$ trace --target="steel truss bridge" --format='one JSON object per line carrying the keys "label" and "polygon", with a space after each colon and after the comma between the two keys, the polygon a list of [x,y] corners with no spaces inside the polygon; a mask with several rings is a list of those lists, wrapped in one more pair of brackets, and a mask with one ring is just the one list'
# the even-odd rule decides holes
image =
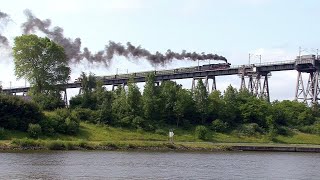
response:
{"label": "steel truss bridge", "polygon": [[[155,71],[138,72],[134,73],[112,75],[106,76],[97,76],[97,79],[102,81],[106,85],[112,85],[112,89],[117,86],[122,85],[126,85],[129,79],[133,78],[136,83],[145,82],[147,76],[151,73],[155,73],[155,78],[157,83],[170,80],[185,79],[192,79],[192,90],[195,86],[196,82],[200,79],[204,80],[204,83],[208,91],[216,90],[216,76],[238,75],[241,80],[241,84],[240,89],[246,89],[255,96],[263,98],[270,102],[270,97],[268,80],[271,75],[271,72],[279,71],[296,70],[298,75],[297,76],[295,95],[295,99],[307,103],[311,103],[315,104],[318,103],[320,91],[320,58],[313,55],[306,55],[304,56],[298,56],[296,60],[281,61],[255,64],[233,66],[226,68],[202,70],[198,66],[174,69]],[[11,88],[3,89],[2,91],[7,94],[26,93],[30,87],[17,87],[15,88]],[[65,102],[67,99],[66,89],[71,88],[81,88],[81,81],[75,81],[75,82],[64,85],[64,98]],[[303,82],[302,73],[306,73],[310,76],[307,82]],[[212,80],[211,87],[209,81]]]}

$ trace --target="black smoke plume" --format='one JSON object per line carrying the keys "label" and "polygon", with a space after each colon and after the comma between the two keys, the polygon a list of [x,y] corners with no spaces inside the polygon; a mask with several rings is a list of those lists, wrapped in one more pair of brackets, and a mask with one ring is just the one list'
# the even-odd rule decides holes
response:
{"label": "black smoke plume", "polygon": [[94,54],[86,47],[81,52],[81,39],[77,38],[74,40],[64,37],[63,30],[61,27],[55,27],[51,29],[51,19],[41,20],[34,16],[30,10],[25,10],[24,12],[27,17],[27,21],[22,24],[23,33],[27,34],[32,33],[38,30],[42,32],[51,39],[55,42],[63,46],[68,57],[72,63],[79,62],[84,59],[86,59],[91,62],[103,63],[108,66],[115,55],[119,56],[123,56],[127,58],[144,58],[148,60],[152,65],[163,65],[175,59],[180,60],[194,60],[192,61],[201,60],[221,60],[227,62],[227,60],[225,57],[214,54],[207,54],[203,53],[199,54],[195,52],[190,53],[185,51],[185,50],[180,53],[173,52],[169,50],[164,54],[157,52],[155,54],[151,53],[147,50],[138,46],[137,47],[133,45],[129,42],[125,46],[120,43],[116,43],[112,41],[109,41],[109,44],[105,46],[105,49],[98,52]]}
{"label": "black smoke plume", "polygon": [[[10,18],[9,15],[0,11],[0,28],[2,28],[6,25],[9,20],[10,22]],[[9,46],[9,44],[8,40],[5,36],[1,34],[1,31],[0,33],[0,45],[3,44],[5,46]]]}

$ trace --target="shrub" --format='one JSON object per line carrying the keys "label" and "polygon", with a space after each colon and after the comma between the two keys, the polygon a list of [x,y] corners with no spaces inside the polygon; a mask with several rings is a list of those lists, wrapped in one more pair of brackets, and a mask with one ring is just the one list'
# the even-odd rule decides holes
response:
{"label": "shrub", "polygon": [[97,123],[99,121],[99,117],[97,116],[99,116],[98,112],[94,111],[90,109],[82,108],[77,108],[74,110],[73,111],[79,119],[81,121],[87,121],[93,123]]}
{"label": "shrub", "polygon": [[211,125],[211,129],[214,131],[219,132],[224,132],[226,131],[228,127],[227,122],[224,122],[219,119],[215,119],[217,120],[212,121]]}
{"label": "shrub", "polygon": [[195,136],[199,139],[206,140],[208,137],[208,131],[206,127],[201,125],[200,125],[196,127],[195,132]]}
{"label": "shrub", "polygon": [[0,94],[0,126],[6,129],[12,129],[16,130],[27,131],[28,127],[28,124],[32,123],[33,124],[39,123],[41,119],[43,119],[44,116],[37,105],[31,102],[26,101],[19,97],[15,96],[11,96]]}
{"label": "shrub", "polygon": [[288,135],[292,134],[291,130],[287,127],[283,126],[280,126],[277,130],[277,134],[282,135]]}
{"label": "shrub", "polygon": [[143,117],[137,116],[132,120],[132,126],[135,128],[140,128],[144,127],[145,121],[145,119],[141,118]]}
{"label": "shrub", "polygon": [[63,141],[59,140],[55,140],[57,141],[52,141],[47,144],[47,147],[51,150],[66,150],[67,148],[67,146]]}
{"label": "shrub", "polygon": [[132,121],[133,117],[131,116],[125,116],[127,117],[122,118],[119,123],[121,125],[119,126],[126,127],[131,127],[132,123]]}
{"label": "shrub", "polygon": [[46,119],[40,123],[43,125],[44,129],[49,130],[51,129],[51,131],[54,130],[54,132],[65,134],[75,134],[78,132],[79,128],[79,122],[77,114],[73,111],[71,112],[70,110],[66,109],[58,109],[47,115],[47,119]]}
{"label": "shrub", "polygon": [[155,132],[156,134],[163,135],[168,135],[168,134],[165,130],[161,129],[156,129]]}
{"label": "shrub", "polygon": [[4,139],[5,137],[5,129],[1,127],[0,128],[0,140]]}
{"label": "shrub", "polygon": [[29,124],[28,130],[27,130],[30,137],[35,138],[37,138],[41,135],[42,131],[41,126],[38,124]]}
{"label": "shrub", "polygon": [[25,138],[21,139],[13,139],[11,143],[21,147],[27,147],[25,148],[32,147],[38,147],[43,146],[43,143],[41,141],[37,140],[36,140]]}
{"label": "shrub", "polygon": [[312,125],[299,127],[299,129],[301,132],[313,134],[320,134],[320,123],[316,123]]}
{"label": "shrub", "polygon": [[238,134],[241,135],[247,136],[251,136],[255,135],[259,133],[263,133],[263,129],[261,127],[260,128],[258,124],[254,123],[249,123],[251,124],[245,124],[241,125],[238,129]]}
{"label": "shrub", "polygon": [[55,91],[49,91],[49,93],[47,94],[36,94],[31,92],[32,100],[34,102],[43,110],[53,110],[59,108],[63,108],[65,107],[65,103],[64,102],[61,98],[61,96],[59,92]]}

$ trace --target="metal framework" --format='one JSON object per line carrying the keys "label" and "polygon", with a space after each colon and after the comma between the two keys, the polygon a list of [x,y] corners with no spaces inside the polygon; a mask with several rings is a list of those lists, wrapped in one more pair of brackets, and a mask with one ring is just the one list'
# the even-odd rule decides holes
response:
{"label": "metal framework", "polygon": [[67,89],[64,89],[63,94],[63,99],[66,107],[68,107],[68,103],[67,94]]}
{"label": "metal framework", "polygon": [[318,104],[318,102],[320,98],[319,96],[320,92],[320,85],[319,87],[320,81],[320,74],[319,70],[317,70],[313,72],[304,72],[307,73],[309,75],[308,80],[306,87],[304,85],[303,81],[302,72],[300,71],[298,71],[297,82],[296,87],[295,100],[304,102],[305,103],[313,105]]}
{"label": "metal framework", "polygon": [[[240,76],[241,80],[240,90],[244,90],[244,89],[248,90],[251,94],[255,96],[266,100],[270,103],[270,95],[269,90],[268,77],[272,75],[271,74],[270,71],[262,71],[260,70],[256,67],[252,65],[247,65],[249,66],[243,66],[239,68],[238,75]],[[248,80],[248,84],[246,87],[246,77]],[[261,84],[262,78],[263,80],[263,87]]]}
{"label": "metal framework", "polygon": [[[216,81],[215,76],[207,76],[203,77],[194,77],[192,80],[192,84],[191,88],[192,92],[194,91],[196,87],[196,83],[201,79],[202,80],[204,80],[204,84],[208,93],[209,93],[216,90]],[[212,84],[210,89],[210,87],[210,79],[212,79]]]}
{"label": "metal framework", "polygon": [[[248,82],[248,86],[245,86],[246,82],[246,76],[242,74],[240,77],[241,77],[241,81],[240,90],[244,90],[244,89],[248,90],[251,94],[255,96],[266,100],[269,102],[270,102],[269,86],[268,79],[269,75],[270,77],[270,73],[266,73],[260,74],[261,73],[257,73],[255,74],[251,74],[247,76]],[[263,80],[263,84],[262,82]]]}
{"label": "metal framework", "polygon": [[[225,69],[201,70],[195,67],[189,67],[159,71],[153,71],[139,72],[128,74],[119,74],[107,76],[97,76],[97,78],[103,82],[103,85],[112,85],[114,91],[116,86],[126,84],[130,78],[133,78],[136,83],[145,82],[148,74],[154,73],[156,82],[162,82],[168,80],[186,79],[191,78],[192,80],[192,90],[194,90],[196,86],[196,81],[200,79],[204,79],[204,84],[208,92],[216,90],[217,89],[215,76],[239,75],[241,79],[240,89],[246,89],[255,96],[263,98],[269,101],[270,97],[268,79],[270,72],[279,71],[294,70],[298,70],[297,82],[295,92],[295,99],[305,102],[311,102],[316,105],[319,101],[320,87],[320,66],[319,59],[313,55],[308,55],[303,57],[301,56],[296,59],[288,61],[269,62],[265,63],[234,66]],[[2,93],[13,94],[27,92],[31,87],[17,87],[13,88],[3,88]],[[82,93],[81,82],[77,81],[62,85],[56,85],[64,87],[61,89],[70,88],[80,88],[79,93]],[[308,82],[304,83],[302,76],[303,72],[309,74]],[[67,100],[67,94],[65,89],[63,99]],[[210,79],[212,79],[212,86],[210,87]],[[246,85],[246,79],[248,80]]]}

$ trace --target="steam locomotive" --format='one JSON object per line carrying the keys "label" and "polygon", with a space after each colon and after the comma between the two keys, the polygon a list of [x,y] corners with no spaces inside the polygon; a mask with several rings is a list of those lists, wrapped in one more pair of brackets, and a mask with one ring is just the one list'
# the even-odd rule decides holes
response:
{"label": "steam locomotive", "polygon": [[217,64],[208,64],[196,67],[196,70],[200,71],[211,70],[221,70],[230,68],[230,65],[232,64],[228,63],[219,63]]}
{"label": "steam locomotive", "polygon": [[[216,70],[220,70],[229,69],[231,64],[229,63],[219,63],[217,64],[206,64],[201,66],[197,66],[193,67],[169,70],[159,71],[149,71],[136,73],[128,74],[120,74],[109,76],[96,76],[97,80],[114,79],[129,78],[133,75],[135,77],[143,77],[150,73],[158,74],[158,73],[162,74],[164,73],[169,74],[173,74],[182,73],[199,71]],[[75,79],[74,83],[81,83],[82,79],[80,76],[79,78]]]}

